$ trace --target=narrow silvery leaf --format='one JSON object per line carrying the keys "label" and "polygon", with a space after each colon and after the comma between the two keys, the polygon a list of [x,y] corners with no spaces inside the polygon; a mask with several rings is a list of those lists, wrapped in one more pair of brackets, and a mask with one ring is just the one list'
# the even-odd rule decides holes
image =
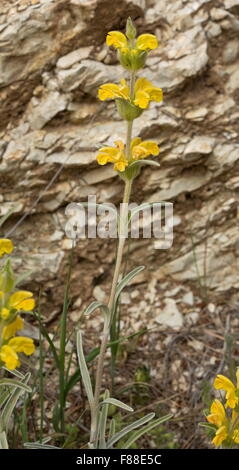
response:
{"label": "narrow silvery leaf", "polygon": [[107,449],[109,449],[118,441],[127,434],[133,430],[146,423],[154,418],[155,414],[156,413],[149,413],[149,414],[130,424],[124,428],[120,431],[115,434],[108,440],[107,445]]}
{"label": "narrow silvery leaf", "polygon": [[9,371],[7,368],[3,367],[3,369],[15,376],[22,380],[22,378],[23,380],[25,376],[20,372],[17,369]]}
{"label": "narrow silvery leaf", "polygon": [[112,398],[108,398],[101,402],[101,405],[108,404],[110,404],[123,409],[127,411],[131,412],[135,411],[131,407],[116,399]]}
{"label": "narrow silvery leaf", "polygon": [[31,388],[25,384],[19,381],[12,379],[1,379],[0,382],[0,387],[3,386],[9,386],[19,388],[25,391],[30,393],[31,392]]}
{"label": "narrow silvery leaf", "polygon": [[[11,394],[6,403],[2,412],[1,417],[1,423],[3,427],[4,430],[7,430],[8,426],[9,420],[18,400],[21,395],[25,390],[20,389],[16,388]],[[27,373],[24,378],[23,381],[24,384],[27,384],[30,378],[31,374]]]}
{"label": "narrow silvery leaf", "polygon": [[129,273],[118,283],[115,296],[115,302],[116,302],[121,292],[128,283],[142,271],[145,267],[144,266],[140,266],[134,269]]}
{"label": "narrow silvery leaf", "polygon": [[171,414],[167,415],[165,415],[165,416],[156,420],[148,424],[134,433],[129,438],[126,442],[123,447],[124,449],[128,449],[133,443],[143,435],[148,432],[152,430],[154,428],[158,426],[162,423],[170,419],[173,415]]}
{"label": "narrow silvery leaf", "polygon": [[156,166],[158,166],[159,168],[160,164],[159,163],[153,160],[147,160],[141,159],[143,160],[139,160],[134,162],[130,165],[130,167],[138,165],[137,166],[147,165]]}
{"label": "narrow silvery leaf", "polygon": [[0,396],[0,407],[3,407],[4,403],[6,402],[9,397],[10,393],[10,390],[8,389],[4,391],[1,391]]}
{"label": "narrow silvery leaf", "polygon": [[93,312],[97,309],[100,308],[102,310],[106,317],[110,316],[109,315],[109,311],[108,307],[104,304],[100,302],[96,301],[94,301],[85,309],[84,314],[87,315],[91,314]]}
{"label": "narrow silvery leaf", "polygon": [[112,438],[115,433],[116,425],[115,419],[113,417],[110,422],[109,437],[109,441]]}
{"label": "narrow silvery leaf", "polygon": [[88,369],[86,364],[82,343],[82,335],[81,331],[77,331],[77,350],[79,365],[81,373],[82,379],[88,399],[90,405],[92,405],[94,400],[93,392],[92,387],[91,381]]}
{"label": "narrow silvery leaf", "polygon": [[106,447],[106,440],[105,438],[106,434],[106,430],[107,418],[108,414],[109,404],[107,404],[107,400],[109,399],[109,392],[110,391],[106,390],[104,395],[104,399],[103,403],[100,403],[103,405],[100,413],[99,422],[99,447],[97,448],[101,449],[105,449]]}
{"label": "narrow silvery leaf", "polygon": [[54,446],[45,444],[37,443],[39,442],[32,443],[28,442],[30,443],[24,443],[24,447],[31,449],[59,449],[61,448]]}
{"label": "narrow silvery leaf", "polygon": [[8,445],[7,439],[5,431],[1,432],[0,433],[0,449],[7,449],[9,448]]}

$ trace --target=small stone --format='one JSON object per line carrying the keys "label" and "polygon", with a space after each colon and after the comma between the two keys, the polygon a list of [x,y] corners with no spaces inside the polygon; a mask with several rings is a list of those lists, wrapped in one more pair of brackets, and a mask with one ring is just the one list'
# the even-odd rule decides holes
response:
{"label": "small stone", "polygon": [[239,54],[239,41],[237,40],[232,40],[227,43],[225,48],[223,52],[223,63],[226,64],[230,64],[234,62],[237,58]]}
{"label": "small stone", "polygon": [[100,286],[95,286],[93,290],[93,295],[97,301],[101,302],[105,302],[104,301],[106,297],[106,294],[105,293]]}
{"label": "small stone", "polygon": [[212,38],[216,37],[220,35],[222,30],[219,24],[214,22],[208,22],[208,23],[205,28],[207,35],[209,39]]}
{"label": "small stone", "polygon": [[228,12],[226,10],[219,8],[212,8],[210,12],[210,15],[213,20],[218,21],[222,20],[223,19],[227,16],[228,16]]}
{"label": "small stone", "polygon": [[194,297],[192,292],[190,290],[189,292],[185,294],[182,298],[182,302],[188,305],[193,306],[194,304]]}
{"label": "small stone", "polygon": [[193,138],[188,145],[187,145],[185,149],[185,153],[186,155],[195,153],[204,154],[210,154],[212,151],[215,143],[215,139],[205,136],[198,136],[194,138]]}
{"label": "small stone", "polygon": [[208,310],[210,313],[214,313],[216,309],[216,307],[213,303],[209,303],[207,306]]}
{"label": "small stone", "polygon": [[166,297],[165,301],[166,305],[159,315],[155,318],[156,322],[165,326],[171,327],[174,329],[180,329],[183,325],[183,317],[179,310],[175,301],[175,300]]}
{"label": "small stone", "polygon": [[204,107],[200,107],[200,108],[195,109],[186,113],[185,118],[191,120],[195,121],[199,121],[203,120],[203,119],[208,113],[208,109]]}
{"label": "small stone", "polygon": [[88,47],[83,47],[75,50],[64,56],[59,59],[58,58],[57,64],[56,64],[58,68],[63,69],[67,69],[78,62],[79,62],[84,59],[88,59],[92,48],[91,46],[86,46]]}

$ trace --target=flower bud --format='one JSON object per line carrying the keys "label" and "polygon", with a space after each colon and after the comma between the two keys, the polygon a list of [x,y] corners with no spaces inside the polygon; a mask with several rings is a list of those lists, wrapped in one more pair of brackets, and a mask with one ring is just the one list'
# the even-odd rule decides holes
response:
{"label": "flower bud", "polygon": [[141,115],[143,111],[143,109],[141,109],[138,107],[132,104],[128,101],[121,99],[117,99],[116,102],[118,111],[122,119],[129,121],[131,121],[135,119]]}
{"label": "flower bud", "polygon": [[9,258],[6,262],[4,267],[0,273],[0,291],[6,292],[10,292],[13,288],[15,284],[15,277],[11,266],[11,262]]}
{"label": "flower bud", "polygon": [[131,40],[135,39],[137,31],[131,19],[131,17],[130,16],[127,20],[126,27],[126,35],[129,40]]}

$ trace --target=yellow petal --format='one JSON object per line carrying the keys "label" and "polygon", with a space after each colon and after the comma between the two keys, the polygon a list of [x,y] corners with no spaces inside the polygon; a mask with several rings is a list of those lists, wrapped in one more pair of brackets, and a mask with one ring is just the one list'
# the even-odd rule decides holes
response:
{"label": "yellow petal", "polygon": [[9,254],[13,251],[14,247],[12,241],[8,239],[4,239],[0,238],[0,257],[4,255],[5,254]]}
{"label": "yellow petal", "polygon": [[128,162],[126,160],[124,161],[120,161],[115,163],[114,168],[114,170],[122,172],[125,171],[126,166],[128,166]]}
{"label": "yellow petal", "polygon": [[231,380],[224,376],[219,374],[220,375],[217,375],[215,380],[214,383],[214,387],[217,389],[222,389],[229,392],[233,390],[234,392],[235,388],[235,387]]}
{"label": "yellow petal", "polygon": [[213,440],[212,439],[213,444],[217,447],[221,445],[221,444],[228,436],[227,430],[225,426],[221,426],[217,431],[215,436]]}
{"label": "yellow petal", "polygon": [[116,48],[120,48],[127,47],[127,40],[126,36],[122,33],[118,31],[110,31],[107,35],[106,40],[106,44],[109,46],[113,46]]}
{"label": "yellow petal", "polygon": [[157,102],[161,102],[163,99],[163,93],[162,89],[157,87],[153,87],[150,91],[150,99]]}
{"label": "yellow petal", "polygon": [[152,87],[153,87],[152,83],[148,80],[142,77],[143,78],[139,78],[136,82],[135,87],[135,91],[137,94],[137,91],[141,90],[145,90],[145,88]]}
{"label": "yellow petal", "polygon": [[13,338],[9,341],[8,345],[12,348],[17,352],[23,352],[27,355],[30,355],[35,351],[35,347],[32,339],[18,336],[18,337]]}
{"label": "yellow petal", "polygon": [[136,41],[136,47],[141,50],[154,49],[158,47],[158,41],[155,35],[151,34],[143,34],[139,36]]}
{"label": "yellow petal", "polygon": [[142,139],[138,137],[134,138],[131,142],[131,146],[130,144],[131,150],[135,147],[135,146],[140,144],[142,141]]}
{"label": "yellow petal", "polygon": [[114,142],[117,148],[121,150],[124,150],[124,143],[120,140],[118,140]]}
{"label": "yellow petal", "polygon": [[104,165],[108,163],[109,159],[108,161],[108,158],[106,154],[98,154],[96,157],[97,161],[100,165]]}
{"label": "yellow petal", "polygon": [[211,414],[206,417],[209,422],[217,426],[218,427],[222,426],[223,423],[226,419],[226,415],[224,407],[222,403],[217,399],[215,399],[212,404],[210,410]]}
{"label": "yellow petal", "polygon": [[5,327],[4,327],[2,336],[4,340],[7,340],[15,335],[18,330],[22,330],[24,325],[24,320],[19,316],[17,316],[16,320],[11,323]]}
{"label": "yellow petal", "polygon": [[33,298],[32,299],[33,294],[31,292],[27,291],[18,291],[13,294],[10,297],[8,302],[8,306],[17,310],[18,311],[22,310],[31,311],[33,310],[35,306],[35,302]]}
{"label": "yellow petal", "polygon": [[139,90],[135,95],[134,104],[142,109],[146,109],[148,107],[150,99],[150,95],[144,91]]}
{"label": "yellow petal", "polygon": [[237,388],[239,391],[239,367],[238,367],[236,372],[237,384]]}
{"label": "yellow petal", "polygon": [[235,443],[239,444],[239,429],[236,429],[233,433],[232,438]]}
{"label": "yellow petal", "polygon": [[7,369],[12,370],[13,370],[20,365],[19,361],[18,356],[14,350],[9,346],[7,345],[3,345],[0,351],[0,360],[6,364]]}

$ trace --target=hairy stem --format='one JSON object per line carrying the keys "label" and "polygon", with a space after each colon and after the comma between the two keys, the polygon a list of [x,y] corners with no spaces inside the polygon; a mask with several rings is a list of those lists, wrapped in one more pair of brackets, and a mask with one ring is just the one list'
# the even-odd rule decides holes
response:
{"label": "hairy stem", "polygon": [[[121,215],[120,213],[119,234],[119,239],[115,266],[108,306],[110,313],[110,321],[112,318],[114,307],[114,301],[115,295],[120,273],[123,255],[123,252],[128,230],[128,205],[130,198],[132,184],[132,180],[126,180]],[[99,401],[103,375],[104,364],[105,356],[108,340],[110,333],[110,322],[105,321],[97,367],[93,408],[91,408],[91,425],[90,446],[94,446],[97,438],[98,417],[99,407]],[[128,121],[127,124],[126,153],[126,158],[130,160],[130,145],[132,138],[132,133],[133,121]],[[133,98],[135,81],[135,72],[131,72],[130,81],[130,90],[131,98]]]}

